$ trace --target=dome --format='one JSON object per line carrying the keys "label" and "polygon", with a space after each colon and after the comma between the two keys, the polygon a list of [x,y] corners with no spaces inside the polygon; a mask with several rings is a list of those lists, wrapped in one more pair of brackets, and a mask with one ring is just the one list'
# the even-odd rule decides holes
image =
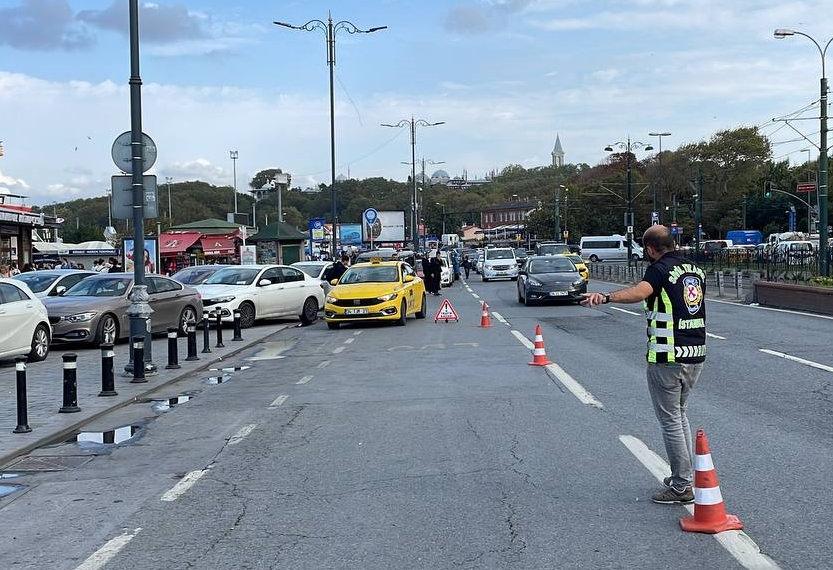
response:
{"label": "dome", "polygon": [[438,170],[432,174],[431,178],[450,178],[449,174],[446,171],[442,170]]}

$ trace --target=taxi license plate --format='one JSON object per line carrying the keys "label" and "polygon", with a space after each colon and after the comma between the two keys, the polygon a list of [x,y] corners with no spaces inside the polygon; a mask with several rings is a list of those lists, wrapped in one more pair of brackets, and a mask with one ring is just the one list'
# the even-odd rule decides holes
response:
{"label": "taxi license plate", "polygon": [[565,291],[554,291],[549,293],[550,296],[567,296],[569,292]]}
{"label": "taxi license plate", "polygon": [[368,313],[368,309],[364,308],[360,308],[356,309],[345,309],[345,314],[348,315],[363,315]]}

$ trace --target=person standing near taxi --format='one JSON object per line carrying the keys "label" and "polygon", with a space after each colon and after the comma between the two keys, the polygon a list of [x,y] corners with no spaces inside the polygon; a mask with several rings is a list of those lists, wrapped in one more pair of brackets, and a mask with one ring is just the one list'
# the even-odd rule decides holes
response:
{"label": "person standing near taxi", "polygon": [[349,258],[346,253],[326,271],[325,280],[329,282],[339,279],[346,271],[349,264]]}
{"label": "person standing near taxi", "polygon": [[592,306],[608,303],[631,303],[644,302],[648,327],[647,372],[648,387],[655,412],[660,424],[667,455],[671,468],[671,476],[664,479],[665,488],[651,497],[654,502],[662,504],[687,504],[693,502],[692,479],[693,446],[687,414],[688,399],[702,372],[706,353],[705,274],[701,269],[678,254],[673,236],[667,226],[655,225],[645,231],[643,238],[644,251],[652,262],[640,283],[632,287],[607,293],[587,293],[581,304]]}

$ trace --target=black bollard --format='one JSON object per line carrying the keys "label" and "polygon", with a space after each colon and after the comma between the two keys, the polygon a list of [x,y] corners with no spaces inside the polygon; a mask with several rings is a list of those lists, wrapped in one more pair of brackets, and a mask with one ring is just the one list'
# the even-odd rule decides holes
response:
{"label": "black bollard", "polygon": [[100,345],[101,353],[101,390],[98,396],[103,397],[115,396],[119,394],[115,391],[114,368],[114,345],[110,343],[103,343]]}
{"label": "black bollard", "polygon": [[204,309],[203,314],[203,346],[202,353],[211,353],[210,342],[210,315],[208,311]]}
{"label": "black bollard", "polygon": [[77,355],[73,353],[62,354],[63,366],[63,404],[58,413],[73,413],[81,411],[77,404]]}
{"label": "black bollard", "polygon": [[27,392],[26,361],[26,357],[16,357],[16,381],[17,403],[17,426],[14,428],[13,433],[28,433],[32,431],[28,423]]}
{"label": "black bollard", "polygon": [[188,354],[185,361],[194,361],[199,360],[197,353],[196,326],[194,321],[190,320],[187,324],[187,348]]}
{"label": "black bollard", "polygon": [[215,347],[218,348],[222,348],[226,345],[223,344],[223,327],[221,310],[218,309],[216,312],[216,326],[217,334],[216,332],[217,341]]}
{"label": "black bollard", "polygon": [[166,365],[166,369],[179,369],[180,367],[178,360],[178,328],[167,328],[168,348],[168,364]]}
{"label": "black bollard", "polygon": [[241,329],[241,315],[239,309],[234,309],[233,314],[234,330],[233,341],[243,341]]}
{"label": "black bollard", "polygon": [[134,365],[133,368],[133,377],[130,382],[133,383],[146,383],[144,360],[144,348],[145,336],[137,336],[132,338],[133,356]]}

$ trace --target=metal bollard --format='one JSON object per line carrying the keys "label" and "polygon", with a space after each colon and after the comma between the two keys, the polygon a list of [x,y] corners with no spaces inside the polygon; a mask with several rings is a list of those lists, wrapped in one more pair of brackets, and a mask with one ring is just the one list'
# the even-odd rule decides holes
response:
{"label": "metal bollard", "polygon": [[718,292],[718,297],[725,297],[724,284],[724,275],[723,271],[716,272],[716,277]]}
{"label": "metal bollard", "polygon": [[27,390],[26,365],[26,357],[16,357],[16,382],[17,404],[17,426],[13,429],[13,433],[28,433],[32,431],[28,423]]}
{"label": "metal bollard", "polygon": [[203,314],[203,346],[202,353],[211,353],[210,342],[210,315],[208,311],[204,309]]}
{"label": "metal bollard", "polygon": [[242,333],[241,328],[241,315],[239,309],[234,309],[233,313],[234,325],[234,334],[232,340],[235,341],[243,341]]}
{"label": "metal bollard", "polygon": [[187,342],[188,354],[185,361],[194,361],[199,360],[197,353],[196,326],[195,322],[192,320],[187,323]]}
{"label": "metal bollard", "polygon": [[168,350],[168,364],[166,365],[166,369],[179,369],[180,367],[178,360],[178,328],[167,328]]}
{"label": "metal bollard", "polygon": [[137,336],[132,338],[133,356],[134,365],[133,368],[133,377],[130,382],[133,383],[146,383],[145,370],[144,365],[139,363],[144,363],[144,346],[145,336]]}
{"label": "metal bollard", "polygon": [[735,282],[736,296],[737,300],[741,298],[742,284],[742,280],[743,276],[741,271],[735,271],[734,278]]}
{"label": "metal bollard", "polygon": [[215,314],[216,314],[216,331],[217,329],[216,338],[217,341],[215,347],[218,348],[222,348],[226,345],[223,344],[223,330],[222,315],[220,310],[218,309]]}
{"label": "metal bollard", "polygon": [[73,353],[62,354],[63,366],[63,404],[58,413],[73,413],[81,411],[77,404],[77,355]]}
{"label": "metal bollard", "polygon": [[102,343],[100,347],[101,351],[101,390],[98,396],[103,397],[115,396],[119,394],[115,391],[114,368],[114,355],[113,344],[109,343]]}

